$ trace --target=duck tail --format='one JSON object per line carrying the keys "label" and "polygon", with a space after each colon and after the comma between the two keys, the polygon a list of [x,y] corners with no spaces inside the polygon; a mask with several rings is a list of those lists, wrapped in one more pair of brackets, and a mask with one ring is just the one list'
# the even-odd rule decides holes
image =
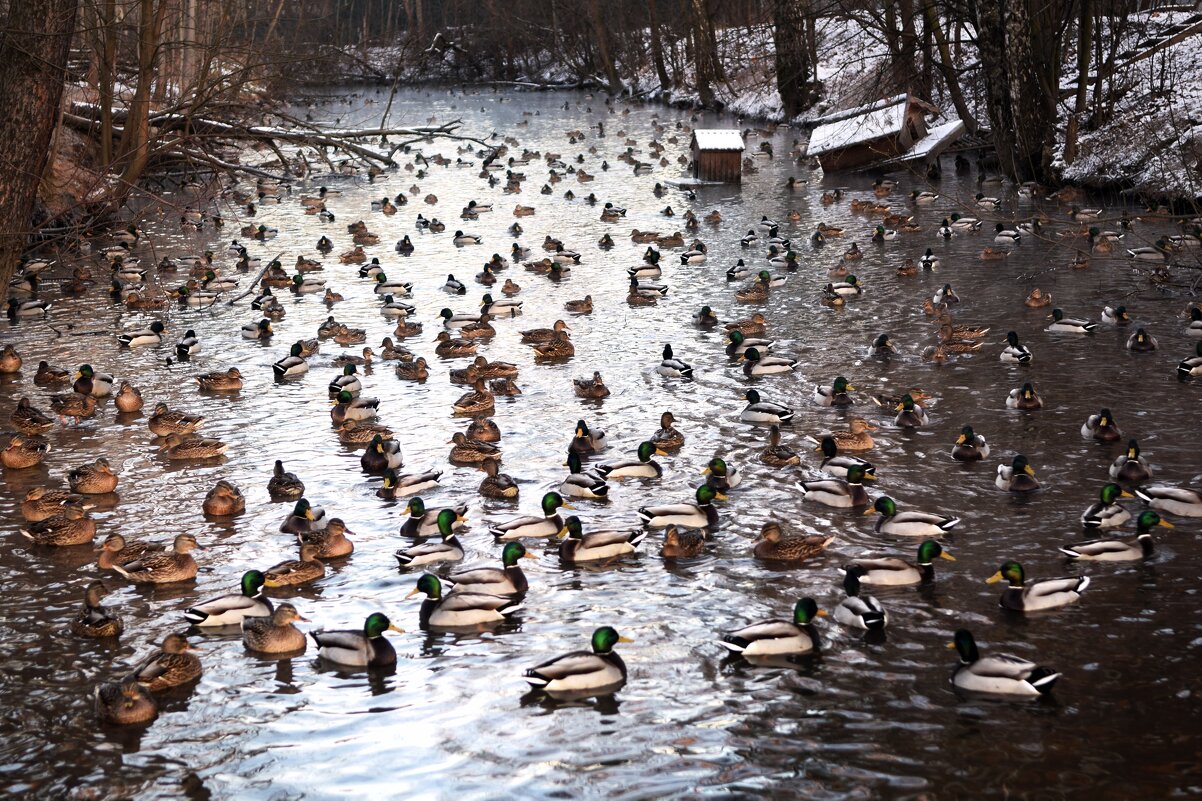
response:
{"label": "duck tail", "polygon": [[1065,546],[1057,549],[1062,553],[1070,558],[1079,558],[1080,554],[1070,546]]}
{"label": "duck tail", "polygon": [[880,611],[867,611],[860,615],[862,621],[866,630],[881,630],[885,628],[887,620],[885,612]]}
{"label": "duck tail", "polygon": [[198,625],[204,622],[209,616],[207,612],[194,608],[188,608],[183,613],[184,618],[191,624]]}
{"label": "duck tail", "polygon": [[548,679],[540,675],[537,671],[537,669],[527,669],[523,674],[524,680],[534,687],[541,687],[545,686],[549,683]]}
{"label": "duck tail", "polygon": [[744,638],[739,637],[732,635],[728,635],[717,643],[733,653],[743,653],[750,644],[750,642]]}
{"label": "duck tail", "polygon": [[1048,693],[1061,676],[1061,674],[1047,667],[1036,667],[1026,681],[1041,693]]}

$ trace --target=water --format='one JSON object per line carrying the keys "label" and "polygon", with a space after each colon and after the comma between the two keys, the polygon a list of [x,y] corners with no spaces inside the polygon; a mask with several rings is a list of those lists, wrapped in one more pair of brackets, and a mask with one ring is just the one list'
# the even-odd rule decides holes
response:
{"label": "water", "polygon": [[[676,189],[657,200],[650,187],[676,174],[689,134],[670,130],[669,166],[638,178],[616,157],[628,135],[645,154],[655,118],[673,127],[682,113],[650,106],[610,115],[599,99],[577,95],[401,93],[391,122],[465,119],[464,133],[515,135],[529,148],[585,157],[593,184],[566,178],[549,198],[538,194],[546,168],[533,162],[521,196],[488,189],[472,169],[433,168],[424,180],[402,170],[375,180],[321,178],[346,194],[329,202],[336,224],[301,215],[296,200],[262,208],[255,220],[281,229],[275,241],[249,244],[254,254],[291,263],[325,233],[338,245],[318,275],[347,297],[331,313],[368,331],[369,346],[391,332],[366,281],[336,259],[349,244],[344,225],[362,217],[381,238],[377,254],[393,277],[413,281],[424,334],[403,343],[432,362],[428,383],[400,382],[379,362],[363,380],[404,449],[406,468],[445,471],[428,505],[470,501],[467,564],[498,561],[488,524],[531,511],[564,474],[564,451],[578,417],[609,434],[608,459],[627,458],[670,408],[687,440],[658,481],[617,485],[608,503],[577,502],[585,526],[634,524],[639,505],[690,499],[703,464],[718,453],[746,474],[721,511],[722,529],[704,556],[672,565],[657,557],[661,534],[650,536],[639,556],[608,565],[566,569],[537,542],[525,610],[514,625],[469,636],[418,632],[418,601],[403,599],[418,577],[395,567],[401,506],[379,501],[353,450],[340,447],[326,417],[330,360],[345,349],[327,341],[304,380],[276,385],[269,366],[330,314],[317,296],[282,299],[289,312],[266,347],[239,339],[240,324],[258,320],[248,301],[204,311],[128,312],[103,292],[55,300],[54,326],[25,321],[4,331],[27,361],[21,376],[4,378],[0,415],[25,394],[47,409],[47,392],[31,383],[39,358],[72,368],[85,361],[141,387],[148,410],[118,419],[110,403],[79,428],[55,428],[44,467],[3,473],[0,573],[6,668],[0,675],[0,759],[11,795],[36,797],[241,798],[405,797],[417,799],[743,797],[791,798],[1142,797],[1198,794],[1196,662],[1202,640],[1195,521],[1161,533],[1156,557],[1135,565],[1064,565],[1054,547],[1082,538],[1078,522],[1119,450],[1080,439],[1084,417],[1108,405],[1168,483],[1199,486],[1198,386],[1175,381],[1173,366],[1194,347],[1182,333],[1185,296],[1155,290],[1122,259],[1095,258],[1089,270],[1073,271],[1064,210],[1003,191],[1005,221],[1044,211],[1056,222],[1001,262],[977,261],[988,235],[936,240],[938,219],[968,206],[977,184],[946,173],[938,203],[917,213],[926,230],[880,246],[868,242],[874,218],[849,212],[848,197],[870,197],[868,177],[837,175],[789,192],[791,131],[772,137],[777,155],[741,185],[704,188],[692,204]],[[787,610],[805,593],[830,610],[842,596],[835,567],[866,552],[912,556],[917,543],[876,536],[871,518],[797,502],[796,478],[814,474],[819,460],[809,452],[800,471],[771,470],[757,461],[767,431],[737,422],[747,379],[723,354],[720,334],[695,330],[689,317],[705,302],[725,321],[764,312],[778,351],[800,358],[797,374],[755,381],[764,396],[798,408],[783,441],[803,450],[801,435],[844,425],[846,415],[810,404],[812,386],[843,374],[868,394],[919,387],[934,396],[929,427],[905,434],[869,403],[854,410],[883,425],[872,453],[880,486],[905,506],[963,516],[931,587],[876,591],[894,619],[885,639],[869,641],[824,619],[822,655],[787,667],[755,667],[725,658],[720,633]],[[347,521],[358,550],[293,599],[313,627],[359,627],[367,613],[381,609],[409,633],[391,636],[401,658],[394,673],[342,672],[307,655],[279,662],[246,655],[237,634],[194,635],[206,671],[196,689],[163,699],[161,717],[147,729],[101,730],[94,721],[89,693],[182,624],[183,607],[234,588],[242,571],[293,557],[295,545],[276,529],[289,506],[270,502],[265,487],[276,457],[307,482],[309,499]],[[463,388],[447,383],[446,370],[466,362],[432,358],[438,309],[473,310],[484,289],[470,280],[491,252],[508,253],[514,203],[537,206],[520,241],[535,250],[548,233],[585,256],[562,283],[515,268],[501,274],[523,285],[524,317],[495,322],[499,334],[481,352],[520,364],[523,396],[496,402],[507,471],[521,483],[520,502],[483,500],[475,492],[483,473],[447,464],[448,439],[466,423],[448,412]],[[88,548],[31,549],[18,533],[20,500],[32,485],[64,486],[68,469],[105,454],[120,472],[119,501],[96,510],[100,533],[166,540],[182,529],[198,536],[201,571],[195,582],[146,590],[106,576],[127,629],[117,646],[74,638],[65,628],[97,570]],[[586,642],[605,623],[636,640],[622,647],[630,682],[616,697],[566,704],[524,699],[523,669]],[[947,683],[955,655],[944,647],[957,627],[971,627],[984,649],[1014,652],[1065,672],[1052,696],[1036,704],[959,697]],[[758,266],[763,248],[740,249],[738,238],[765,213],[803,242],[820,219],[849,231],[820,250],[801,245],[804,268],[764,304],[738,304],[722,273],[739,256]],[[683,230],[683,219],[658,215],[666,204],[724,217],[696,233],[711,249],[707,264],[684,267],[666,250],[667,297],[654,308],[627,307],[625,269],[640,260],[629,229]],[[1032,577],[1088,572],[1095,582],[1077,607],[1023,619],[1003,615],[987,578],[1004,558],[1018,558]],[[1123,328],[1081,337],[1045,333],[1047,310],[1026,310],[1021,300],[1037,284],[1071,315],[1097,319],[1103,304],[1123,302],[1161,341],[1156,354],[1128,355]],[[144,420],[156,400],[208,417],[204,432],[231,445],[221,462],[171,464],[157,454]],[[956,320],[993,327],[981,353],[936,366],[919,359],[934,332],[919,305],[947,280],[962,297]],[[750,559],[752,541],[769,518],[801,531],[837,534],[828,554],[790,570]],[[176,227],[182,196],[143,223],[155,244],[138,246],[143,259],[217,250],[238,233],[182,234]],[[165,317],[173,340],[194,327],[203,348],[190,362],[168,364],[169,347],[121,352],[111,334]],[[838,311],[818,304],[827,271],[852,239],[866,254],[853,268],[867,294]],[[535,366],[517,331],[569,319],[578,355],[565,364]],[[1032,460],[1044,489],[1027,499],[995,490],[994,468],[1020,450]],[[380,117],[385,95],[370,93],[308,109],[316,120],[371,124]],[[205,520],[199,503],[218,477],[235,482],[247,496],[247,513],[230,521]],[[951,442],[968,422],[994,446],[988,463],[968,466],[949,460]],[[244,391],[225,397],[198,393],[192,374],[233,366],[244,373]],[[653,371],[665,341],[697,369],[694,382],[663,380]],[[1046,398],[1043,412],[1008,412],[1005,393],[1030,379]],[[1015,328],[1036,355],[1027,368],[999,364],[1000,339]],[[602,403],[575,399],[570,381],[601,369],[614,394]],[[897,279],[895,266],[929,246],[944,259],[941,272]],[[566,189],[629,207],[622,224],[600,224],[598,208],[561,198]],[[887,330],[903,353],[887,366],[862,357],[867,343]],[[391,218],[369,212],[369,200],[404,190],[412,201]],[[602,120],[608,136],[570,146],[564,132]],[[1139,222],[1124,245],[1149,243],[1171,226]],[[592,293],[593,315],[568,319],[561,304]],[[416,212],[446,220],[447,235],[418,234]],[[469,223],[457,213],[473,197],[497,209]],[[463,299],[438,291],[450,271],[470,285]],[[455,228],[483,235],[483,246],[454,248]],[[391,245],[408,232],[418,252],[402,260]],[[888,202],[899,208],[915,183],[905,178]],[[820,193],[838,186],[847,198],[824,208]],[[604,230],[619,244],[607,253],[594,244]],[[454,158],[456,142],[423,145]]]}

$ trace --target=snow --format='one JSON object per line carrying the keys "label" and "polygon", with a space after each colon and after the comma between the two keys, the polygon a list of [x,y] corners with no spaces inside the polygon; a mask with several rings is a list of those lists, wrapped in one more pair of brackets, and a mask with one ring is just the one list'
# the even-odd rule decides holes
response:
{"label": "snow", "polygon": [[889,135],[896,135],[900,132],[904,121],[906,106],[904,100],[893,105],[867,112],[851,118],[820,125],[812,131],[806,155],[813,156],[870,141]]}
{"label": "snow", "polygon": [[703,151],[741,151],[745,148],[741,132],[737,129],[698,129],[693,132],[698,148]]}

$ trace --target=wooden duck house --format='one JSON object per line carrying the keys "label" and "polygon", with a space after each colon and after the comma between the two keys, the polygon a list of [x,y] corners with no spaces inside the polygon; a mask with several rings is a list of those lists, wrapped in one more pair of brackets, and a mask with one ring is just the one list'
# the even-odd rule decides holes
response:
{"label": "wooden duck house", "polygon": [[935,107],[911,95],[903,94],[821,118],[812,131],[806,155],[816,157],[825,171],[849,170],[904,155],[928,135],[926,115],[939,113]]}
{"label": "wooden duck house", "polygon": [[741,182],[742,157],[744,148],[742,133],[737,129],[702,129],[693,131],[691,142],[693,177],[703,181]]}

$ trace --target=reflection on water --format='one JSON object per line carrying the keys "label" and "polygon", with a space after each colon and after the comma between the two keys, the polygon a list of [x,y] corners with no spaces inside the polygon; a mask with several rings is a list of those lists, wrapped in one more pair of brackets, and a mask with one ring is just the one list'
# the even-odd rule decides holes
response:
{"label": "reflection on water", "polygon": [[[577,502],[585,526],[631,526],[638,506],[691,499],[701,466],[718,453],[746,476],[721,509],[722,530],[702,557],[664,564],[656,532],[639,556],[601,567],[561,569],[552,543],[534,544],[525,609],[512,626],[471,635],[419,632],[417,600],[402,600],[417,578],[394,564],[402,505],[376,499],[379,480],[359,472],[359,450],[340,446],[326,419],[333,356],[362,349],[325,343],[306,378],[275,384],[270,367],[295,339],[312,337],[328,313],[317,296],[281,296],[288,312],[269,347],[240,339],[240,325],[258,320],[248,303],[166,313],[170,342],[194,328],[202,349],[183,363],[166,347],[120,351],[113,336],[165,315],[124,311],[98,289],[81,298],[55,298],[54,327],[24,321],[3,333],[25,356],[24,374],[1,385],[3,419],[23,394],[45,409],[49,392],[31,382],[39,359],[72,368],[85,361],[136,383],[149,403],[144,414],[115,416],[110,401],[80,427],[53,429],[45,466],[2,474],[0,564],[6,668],[0,675],[0,756],[13,794],[52,798],[95,787],[98,797],[346,797],[466,798],[732,796],[791,798],[1046,796],[1158,797],[1197,769],[1193,733],[1202,723],[1192,698],[1198,642],[1196,523],[1161,534],[1157,555],[1145,565],[1065,566],[1054,547],[1079,536],[1078,515],[1094,498],[1118,449],[1079,438],[1085,416],[1107,405],[1167,481],[1198,486],[1199,387],[1174,380],[1173,367],[1194,345],[1181,334],[1184,300],[1150,288],[1122,259],[1095,258],[1088,270],[1069,269],[1078,241],[1059,239],[1062,222],[1023,240],[1005,262],[978,261],[989,235],[935,238],[937,220],[955,211],[972,215],[976,181],[948,174],[918,218],[927,230],[879,245],[868,241],[874,218],[849,211],[849,197],[870,197],[870,178],[839,175],[787,191],[784,178],[804,171],[784,158],[760,160],[743,184],[654,197],[653,183],[676,175],[689,135],[669,129],[668,166],[637,178],[617,157],[631,137],[645,162],[656,116],[672,127],[681,114],[650,106],[611,116],[599,100],[570,95],[399,95],[391,119],[412,124],[463,117],[466,131],[517,135],[524,147],[584,158],[593,183],[564,180],[544,197],[545,166],[531,162],[521,196],[486,187],[474,170],[431,167],[426,178],[402,170],[368,182],[325,177],[345,193],[329,202],[337,223],[303,215],[295,198],[260,209],[255,221],[280,228],[277,240],[248,244],[253,255],[292,262],[325,233],[337,243],[318,276],[347,297],[332,312],[377,344],[392,328],[356,267],[337,264],[349,223],[362,217],[382,239],[374,248],[392,278],[410,281],[425,333],[403,344],[431,361],[427,383],[397,381],[388,363],[363,370],[363,384],[402,445],[407,470],[444,470],[426,505],[469,501],[468,563],[500,561],[486,526],[535,509],[564,476],[564,448],[581,416],[613,443],[604,459],[629,458],[669,408],[687,439],[659,480],[625,480],[607,503]],[[895,622],[872,639],[822,619],[823,652],[803,661],[763,664],[726,660],[720,632],[787,611],[803,593],[829,609],[843,596],[835,566],[870,551],[912,557],[917,544],[875,535],[871,517],[797,503],[796,477],[815,473],[820,454],[806,452],[800,472],[768,468],[757,460],[768,432],[737,421],[748,379],[723,351],[721,333],[693,328],[689,317],[705,303],[724,321],[763,311],[777,351],[800,359],[796,374],[755,380],[765,397],[797,407],[783,442],[808,451],[799,434],[844,425],[848,414],[810,404],[812,386],[843,374],[868,395],[919,387],[934,396],[929,427],[900,432],[871,404],[853,410],[883,424],[872,453],[879,487],[909,507],[964,517],[946,544],[959,561],[939,564],[937,582],[921,589],[873,589]],[[314,627],[353,627],[380,609],[409,633],[390,636],[400,656],[395,672],[343,672],[306,655],[285,661],[247,655],[235,630],[194,635],[206,671],[196,688],[164,702],[161,717],[144,731],[101,730],[94,722],[89,691],[184,625],[180,611],[197,600],[233,590],[242,571],[291,558],[296,546],[277,530],[290,505],[270,503],[265,487],[276,457],[305,481],[309,498],[346,522],[358,547],[315,585],[288,594]],[[584,255],[569,277],[556,283],[515,268],[501,274],[523,285],[524,316],[499,322],[483,354],[520,365],[522,396],[496,400],[506,471],[520,483],[519,503],[478,497],[479,471],[447,464],[453,400],[463,393],[445,374],[466,361],[431,359],[438,310],[473,311],[484,289],[470,280],[490,253],[509,253],[512,204],[535,205],[519,241],[535,249],[550,234]],[[19,501],[37,484],[64,485],[66,471],[104,454],[120,473],[118,497],[94,509],[100,532],[163,540],[188,530],[200,540],[196,582],[143,589],[106,578],[127,628],[119,643],[76,640],[65,628],[96,570],[87,548],[30,548],[17,533]],[[956,696],[948,682],[954,655],[944,647],[955,627],[972,627],[984,649],[1007,649],[1065,672],[1052,698],[1028,705]],[[616,697],[557,702],[527,695],[522,669],[581,646],[604,623],[636,640],[622,647],[630,682]],[[710,248],[706,264],[683,266],[671,250],[662,263],[670,292],[655,308],[626,305],[627,273],[645,248],[629,241],[629,229],[683,231],[683,219],[659,216],[666,205],[723,216],[696,233]],[[1032,577],[1087,570],[1096,582],[1077,607],[1029,618],[1004,618],[985,579],[1005,557],[1020,559]],[[759,268],[763,248],[741,249],[738,239],[763,215],[783,220],[783,233],[799,241],[802,268],[764,304],[737,303],[723,273],[738,257]],[[1161,340],[1159,353],[1128,355],[1122,328],[1084,337],[1044,333],[1046,310],[1025,309],[1021,300],[1037,284],[1071,315],[1096,319],[1104,304],[1122,303]],[[983,352],[936,367],[919,358],[935,333],[919,305],[949,280],[961,298],[956,321],[992,326]],[[145,420],[157,400],[207,417],[204,433],[231,445],[223,460],[169,462],[152,446]],[[839,537],[824,556],[788,571],[751,560],[751,544],[767,519]],[[563,302],[592,294],[596,311],[571,320],[576,358],[537,367],[516,332],[567,318]],[[181,233],[174,206],[152,212],[142,259],[224,249],[237,225],[215,235]],[[866,294],[838,311],[818,303],[828,271],[853,239],[865,257],[851,266]],[[1020,451],[1031,459],[1044,489],[1028,498],[1009,497],[993,488],[994,468]],[[219,477],[242,488],[248,512],[233,519],[205,519],[199,503]],[[989,439],[995,454],[982,465],[953,463],[950,445],[966,422]],[[382,108],[358,98],[316,106],[313,117],[369,124]],[[236,366],[245,379],[240,393],[198,393],[192,375]],[[1013,328],[1036,355],[1026,368],[1000,365],[998,341]],[[665,380],[654,372],[665,342],[695,368],[695,381]],[[1006,392],[1032,380],[1048,405],[1030,415],[1005,409]],[[601,369],[613,395],[601,402],[577,400],[570,380]],[[629,208],[620,224],[598,223],[599,208],[562,199],[567,188]],[[943,262],[940,272],[898,279],[896,266],[932,246]],[[1004,199],[1004,220],[1064,212],[994,188]],[[869,341],[886,330],[902,353],[887,364],[864,357]],[[391,218],[369,212],[370,199],[405,191],[411,202]],[[820,220],[849,230],[819,250],[807,238]],[[570,145],[564,132],[605,121],[607,137]],[[447,221],[448,234],[422,233],[412,226],[418,211]],[[1128,239],[1148,244],[1169,225],[1138,222]],[[470,198],[496,205],[476,222],[457,218]],[[439,292],[449,272],[469,284],[464,298]],[[449,230],[482,234],[484,245],[455,248]],[[401,259],[391,245],[408,233],[417,252]],[[903,207],[914,184],[904,180],[887,202]],[[775,153],[789,152],[793,131],[774,135]],[[821,192],[840,187],[845,200],[823,207]],[[611,252],[595,247],[603,230],[618,242]],[[453,142],[423,147],[456,158]]]}

